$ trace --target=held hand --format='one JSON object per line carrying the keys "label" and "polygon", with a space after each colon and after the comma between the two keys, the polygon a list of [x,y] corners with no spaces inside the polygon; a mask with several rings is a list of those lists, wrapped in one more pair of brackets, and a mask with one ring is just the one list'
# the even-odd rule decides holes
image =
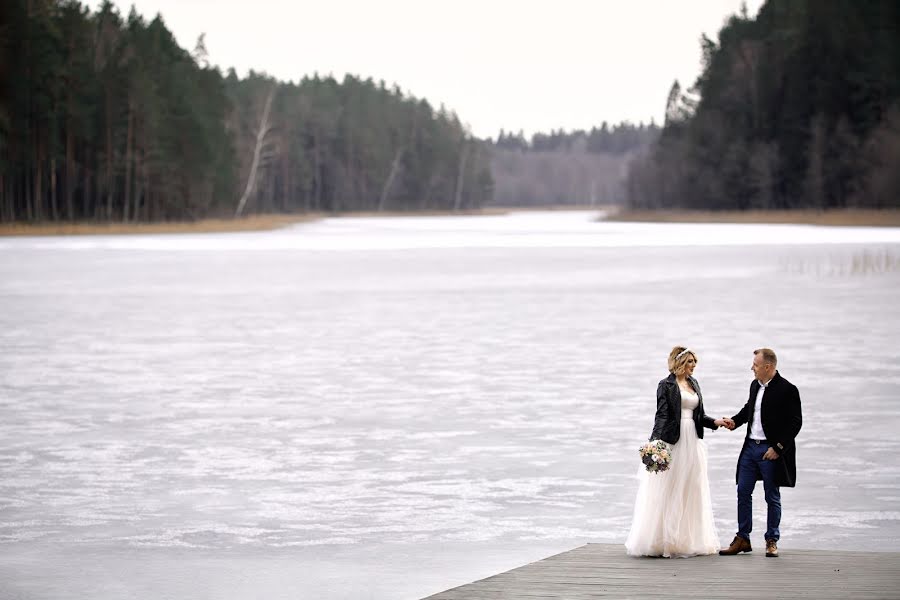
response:
{"label": "held hand", "polygon": [[733,420],[726,417],[714,420],[714,424],[720,427],[724,427],[732,431],[735,427],[735,424]]}
{"label": "held hand", "polygon": [[767,450],[763,456],[764,461],[765,460],[775,460],[780,456],[774,450],[774,449],[770,447]]}

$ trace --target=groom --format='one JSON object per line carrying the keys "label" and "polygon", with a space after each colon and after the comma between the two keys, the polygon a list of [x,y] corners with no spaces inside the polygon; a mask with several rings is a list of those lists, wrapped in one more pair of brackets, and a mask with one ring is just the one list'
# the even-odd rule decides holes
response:
{"label": "groom", "polygon": [[729,430],[749,422],[746,438],[739,457],[736,474],[738,505],[738,531],[730,547],[719,551],[719,555],[735,555],[742,552],[751,552],[750,534],[752,529],[752,496],[757,480],[763,481],[767,506],[766,557],[777,557],[781,511],[780,487],[794,487],[796,476],[795,438],[802,427],[801,403],[798,389],[776,371],[777,359],[774,350],[762,348],[754,351],[752,367],[755,377],[750,386],[749,399],[740,412],[730,419],[724,419]]}

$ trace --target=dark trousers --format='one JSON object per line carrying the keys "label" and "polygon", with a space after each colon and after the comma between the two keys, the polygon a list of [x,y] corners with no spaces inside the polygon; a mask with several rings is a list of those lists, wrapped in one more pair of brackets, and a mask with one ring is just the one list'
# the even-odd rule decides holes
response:
{"label": "dark trousers", "polygon": [[737,492],[738,502],[738,535],[749,541],[752,528],[752,495],[758,478],[762,477],[767,505],[767,528],[765,539],[773,539],[777,541],[780,537],[779,527],[782,513],[780,490],[775,483],[775,474],[778,461],[765,460],[762,458],[769,446],[766,442],[757,443],[753,440],[747,439],[739,459]]}

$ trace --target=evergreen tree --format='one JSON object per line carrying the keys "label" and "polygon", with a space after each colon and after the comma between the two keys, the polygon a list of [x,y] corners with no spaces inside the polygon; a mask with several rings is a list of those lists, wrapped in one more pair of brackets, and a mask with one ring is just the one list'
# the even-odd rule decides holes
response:
{"label": "evergreen tree", "polygon": [[[447,110],[434,111],[427,102],[403,94],[399,88],[349,75],[342,81],[316,75],[293,85],[253,72],[241,79],[232,69],[225,75],[209,66],[202,34],[191,54],[178,45],[159,14],[148,22],[133,9],[124,20],[108,0],[94,14],[75,0],[11,0],[4,4],[0,34],[0,82],[16,81],[0,92],[0,221],[78,219],[144,221],[232,215],[246,190],[246,212],[449,209],[478,207],[491,199],[490,152]],[[262,108],[270,103],[264,132],[260,135]],[[253,185],[247,184],[256,159]]]}
{"label": "evergreen tree", "polygon": [[[703,70],[691,90],[700,96],[696,101],[673,86],[667,106],[667,120],[660,139],[647,160],[633,164],[630,203],[637,208],[649,206],[721,209],[817,207],[832,208],[853,205],[886,206],[900,206],[900,188],[890,188],[892,178],[883,176],[885,161],[876,152],[891,153],[894,146],[892,112],[900,103],[900,4],[887,0],[813,2],[809,0],[767,0],[754,19],[744,13],[731,17],[715,42],[702,37]],[[885,194],[886,186],[897,193]]]}

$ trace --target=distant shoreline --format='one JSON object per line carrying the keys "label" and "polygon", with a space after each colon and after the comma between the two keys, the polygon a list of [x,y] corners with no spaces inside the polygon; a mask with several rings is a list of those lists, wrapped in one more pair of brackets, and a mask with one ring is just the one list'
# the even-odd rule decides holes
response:
{"label": "distant shoreline", "polygon": [[148,223],[125,223],[73,222],[7,223],[0,224],[0,236],[32,236],[158,234],[230,232],[271,230],[295,224],[319,219],[323,215],[315,214],[300,214],[296,215],[255,215],[233,219],[222,218],[218,219],[203,219],[195,221],[171,221]]}
{"label": "distant shoreline", "polygon": [[900,227],[900,210],[849,209],[824,211],[806,210],[764,211],[631,211],[609,206],[560,205],[556,206],[510,207],[505,206],[487,207],[475,210],[453,211],[438,210],[430,211],[365,211],[335,213],[315,212],[295,214],[252,215],[239,218],[217,218],[192,221],[174,221],[151,223],[48,222],[36,223],[0,223],[0,237],[39,236],[167,234],[245,232],[274,230],[296,224],[331,218],[451,216],[500,216],[512,213],[538,211],[604,211],[599,221],[624,222],[688,223],[798,224],[833,226],[867,226]]}
{"label": "distant shoreline", "polygon": [[0,223],[0,236],[108,235],[211,233],[266,231],[328,218],[364,217],[433,216],[500,215],[516,210],[503,207],[461,211],[374,212],[344,212],[340,213],[316,212],[292,214],[253,215],[237,218],[214,218],[191,221],[171,221],[148,223],[51,222],[31,223]]}
{"label": "distant shoreline", "polygon": [[273,230],[296,224],[311,222],[328,218],[409,217],[440,216],[500,216],[517,212],[548,211],[609,211],[610,206],[558,205],[554,206],[489,206],[477,209],[455,211],[445,210],[401,211],[353,211],[334,213],[325,211],[291,214],[273,214],[253,215],[237,218],[212,218],[193,221],[171,221],[148,223],[105,223],[88,221],[76,222],[65,221],[32,223],[17,222],[13,223],[0,223],[0,236],[113,235],[247,232]]}
{"label": "distant shoreline", "polygon": [[826,226],[855,226],[900,227],[900,210],[892,209],[836,209],[832,210],[800,210],[708,211],[681,211],[661,210],[657,211],[643,210],[639,211],[623,210],[607,213],[600,221],[628,222],[683,223],[723,223],[746,224],[802,224]]}

